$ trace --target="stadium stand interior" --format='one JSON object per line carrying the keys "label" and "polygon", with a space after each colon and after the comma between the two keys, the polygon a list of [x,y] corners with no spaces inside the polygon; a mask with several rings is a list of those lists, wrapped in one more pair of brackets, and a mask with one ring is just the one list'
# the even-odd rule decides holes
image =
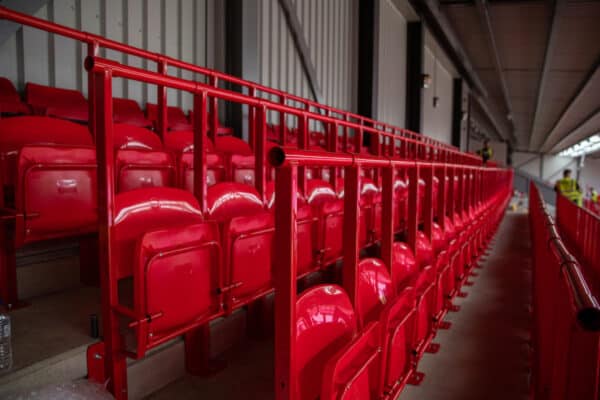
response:
{"label": "stadium stand interior", "polygon": [[[91,399],[198,398],[303,400],[350,399],[598,399],[600,308],[597,302],[600,218],[559,195],[555,219],[534,183],[529,189],[529,214],[515,209],[514,170],[420,133],[155,52],[148,51],[0,6],[0,21],[10,21],[74,40],[89,50],[80,68],[89,85],[85,96],[81,90],[27,81],[20,92],[11,80],[0,76],[0,304],[12,323],[13,369],[0,376],[0,398],[33,398],[57,386],[80,387]],[[113,93],[116,84],[144,84],[156,91],[156,101],[143,103]],[[193,98],[191,110],[168,103],[171,95]],[[493,379],[504,381],[505,390],[490,393]],[[144,59],[144,66],[128,62],[131,56]],[[227,114],[242,109],[241,122]],[[518,334],[523,343],[509,342]],[[525,342],[526,356],[518,349]],[[510,356],[516,363],[502,364]]]}

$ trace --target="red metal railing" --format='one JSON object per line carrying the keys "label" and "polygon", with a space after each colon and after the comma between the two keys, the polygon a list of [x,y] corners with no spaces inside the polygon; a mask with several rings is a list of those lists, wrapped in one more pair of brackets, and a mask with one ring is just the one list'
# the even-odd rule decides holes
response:
{"label": "red metal railing", "polygon": [[582,266],[584,273],[590,282],[596,296],[600,295],[600,217],[590,210],[578,206],[563,196],[557,196],[556,222],[560,233],[572,254],[573,254]]}
{"label": "red metal railing", "polygon": [[536,186],[531,183],[530,192],[530,214],[531,234],[534,252],[533,285],[533,309],[534,315],[533,338],[534,353],[532,390],[535,400],[560,399],[597,400],[599,395],[600,343],[600,308],[576,258],[568,251],[562,238],[577,232],[577,221],[569,218],[565,213],[565,208],[569,213],[574,211],[559,199],[560,225],[556,225],[548,212]]}
{"label": "red metal railing", "polygon": [[[472,158],[463,156],[454,149],[438,148],[434,145],[404,137],[395,137],[389,132],[347,121],[340,121],[330,117],[206,85],[122,65],[118,63],[96,57],[86,59],[86,68],[93,74],[95,101],[98,171],[100,252],[101,257],[105,368],[111,389],[118,399],[127,398],[125,353],[120,346],[118,317],[131,313],[119,304],[116,295],[117,282],[114,267],[110,262],[113,252],[111,237],[114,221],[114,185],[112,141],[112,84],[114,78],[129,79],[189,92],[194,95],[194,192],[204,212],[206,208],[206,161],[208,98],[248,105],[255,115],[255,127],[256,187],[262,195],[268,178],[265,148],[267,131],[266,116],[269,111],[282,112],[298,120],[300,148],[307,145],[309,121],[313,120],[328,126],[356,129],[359,140],[361,134],[368,133],[390,139],[383,155],[364,155],[274,148],[269,155],[272,165],[277,167],[276,190],[276,219],[274,281],[278,299],[276,303],[276,399],[295,399],[290,377],[293,373],[294,307],[296,295],[295,241],[297,193],[304,189],[305,169],[312,166],[325,166],[345,169],[344,191],[345,211],[344,261],[347,266],[357,265],[359,248],[357,235],[360,168],[368,169],[381,178],[383,195],[382,256],[387,265],[391,265],[391,252],[393,240],[393,183],[397,171],[409,178],[409,206],[407,240],[411,249],[416,250],[416,237],[419,221],[416,210],[419,206],[418,182],[422,176],[429,190],[424,198],[424,232],[431,238],[434,200],[438,205],[438,222],[444,228],[446,214],[452,219],[472,219],[482,207],[503,207],[501,200],[508,198],[512,175],[510,171],[467,164],[474,163]],[[356,270],[345,266],[344,285],[353,300],[356,289]],[[438,199],[433,198],[433,176],[439,176]],[[423,150],[404,153],[395,151],[398,146]],[[445,190],[446,179],[458,182]],[[191,325],[189,330],[199,328]]]}
{"label": "red metal railing", "polygon": [[[460,154],[455,147],[408,130],[377,121],[343,110],[317,103],[317,102],[249,81],[238,78],[216,71],[105,38],[101,36],[81,31],[62,25],[11,10],[5,7],[0,7],[0,19],[4,19],[76,40],[88,45],[88,56],[97,56],[100,48],[106,48],[152,61],[157,64],[157,72],[167,76],[169,66],[193,72],[204,76],[206,83],[217,89],[221,82],[233,84],[245,90],[249,96],[259,99],[269,97],[276,103],[312,114],[329,116],[331,120],[353,122],[355,126],[369,126],[384,136],[397,138],[399,137],[411,139],[428,147],[442,149],[455,154]],[[158,85],[158,132],[163,138],[167,128],[167,105],[166,86]],[[217,111],[218,103],[217,98],[209,97],[210,112],[209,135],[216,135],[219,124]],[[94,87],[93,76],[89,75],[88,86],[90,112],[89,129],[94,130]],[[287,140],[286,113],[279,109],[279,122],[280,144],[285,145]],[[250,145],[254,147],[255,115],[252,111],[249,116]],[[383,140],[373,140],[371,150],[374,154],[385,154]],[[466,162],[478,165],[480,158],[473,154],[462,153],[461,158]],[[347,138],[353,126],[342,125],[342,137]],[[337,140],[326,140],[330,151],[336,151]],[[333,129],[325,129],[327,134],[340,133],[332,125]]]}

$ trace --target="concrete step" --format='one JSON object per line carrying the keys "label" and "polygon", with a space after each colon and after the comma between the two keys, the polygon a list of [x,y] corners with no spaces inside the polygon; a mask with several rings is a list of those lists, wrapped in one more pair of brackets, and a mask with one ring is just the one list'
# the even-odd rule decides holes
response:
{"label": "concrete step", "polygon": [[[0,376],[0,398],[19,398],[18,396],[49,385],[57,385],[85,378],[87,374],[86,357],[87,346],[95,341],[88,337],[84,326],[91,299],[99,293],[95,288],[79,288],[74,290],[34,299],[29,307],[11,312],[13,323],[13,347],[15,355],[15,369],[10,373]],[[128,365],[129,400],[142,399],[186,375],[184,357],[184,341],[180,338],[154,349],[142,360],[130,361]],[[211,356],[216,357],[245,339],[246,329],[246,310],[242,309],[235,312],[229,317],[216,320],[211,323]],[[71,312],[69,316],[61,319],[52,317],[59,310],[68,310],[67,304],[81,304],[86,311],[81,319],[81,313]],[[56,339],[64,337],[67,343]]]}

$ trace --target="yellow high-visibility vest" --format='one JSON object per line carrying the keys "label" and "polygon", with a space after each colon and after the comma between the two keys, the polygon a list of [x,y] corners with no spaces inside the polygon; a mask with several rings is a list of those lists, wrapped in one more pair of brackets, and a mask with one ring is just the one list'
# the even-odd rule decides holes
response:
{"label": "yellow high-visibility vest", "polygon": [[598,203],[598,192],[596,190],[592,190],[591,197],[592,202],[594,203]]}
{"label": "yellow high-visibility vest", "polygon": [[577,183],[575,179],[571,178],[561,178],[557,183],[558,188],[561,194],[563,195],[580,206],[582,206],[582,196],[581,192],[577,188]]}

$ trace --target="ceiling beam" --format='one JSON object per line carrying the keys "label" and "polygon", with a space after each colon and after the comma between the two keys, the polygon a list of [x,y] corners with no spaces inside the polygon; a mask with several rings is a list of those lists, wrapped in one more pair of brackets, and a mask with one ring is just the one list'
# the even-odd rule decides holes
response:
{"label": "ceiling beam", "polygon": [[552,59],[556,45],[558,34],[558,29],[559,21],[567,7],[567,0],[554,0],[550,30],[548,36],[546,47],[542,72],[538,85],[538,90],[535,109],[530,129],[529,144],[528,143],[529,148],[535,148],[540,136],[535,130],[539,122],[539,110],[541,109],[550,68],[550,60]]}
{"label": "ceiling beam", "polygon": [[593,64],[591,68],[586,75],[561,113],[555,124],[552,127],[547,133],[544,141],[540,147],[542,151],[547,151],[549,146],[555,147],[557,143],[567,138],[573,130],[562,137],[558,141],[550,142],[550,140],[554,135],[557,128],[569,112],[572,107],[586,90],[587,86],[591,84],[596,74],[600,74],[600,55]]}
{"label": "ceiling beam", "polygon": [[[568,146],[562,145],[568,138],[574,134],[578,133],[579,130],[585,128],[587,124],[597,118],[600,118],[600,106],[599,106],[589,114],[579,123],[571,130],[566,134],[561,137],[556,144],[554,144],[551,150],[553,152],[558,152],[562,150]],[[593,127],[587,127],[590,131],[590,135],[595,133]]]}
{"label": "ceiling beam", "polygon": [[308,44],[305,38],[301,22],[298,17],[294,6],[290,0],[279,0],[279,3],[284,13],[287,23],[304,70],[312,93],[315,100],[320,103],[323,103],[322,95],[317,77],[316,68],[311,59]]}
{"label": "ceiling beam", "polygon": [[[503,69],[492,25],[486,0],[477,0],[476,3],[477,10],[485,32],[487,41],[493,56],[495,66],[501,86],[503,95],[509,114],[513,116],[513,111],[511,102],[507,87],[506,80],[504,76]],[[511,141],[514,139],[512,132],[514,128],[512,121],[509,122],[511,134],[510,133]]]}

